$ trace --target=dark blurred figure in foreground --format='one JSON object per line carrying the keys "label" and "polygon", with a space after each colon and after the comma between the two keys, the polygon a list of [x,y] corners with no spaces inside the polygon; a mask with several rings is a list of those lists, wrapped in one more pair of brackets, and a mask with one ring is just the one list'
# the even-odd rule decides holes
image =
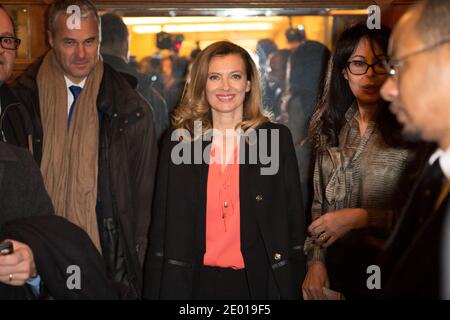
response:
{"label": "dark blurred figure in foreground", "polygon": [[383,98],[391,102],[390,108],[404,126],[403,131],[404,135],[415,140],[420,139],[438,143],[438,150],[429,158],[428,163],[412,192],[395,229],[391,236],[381,257],[382,279],[386,280],[382,286],[385,298],[399,298],[430,299],[449,298],[449,271],[448,266],[449,252],[442,249],[448,248],[448,229],[444,229],[444,220],[450,218],[446,211],[450,201],[450,52],[450,1],[430,0],[419,3],[402,16],[392,35],[388,52],[390,59],[385,62],[389,76],[381,90]]}

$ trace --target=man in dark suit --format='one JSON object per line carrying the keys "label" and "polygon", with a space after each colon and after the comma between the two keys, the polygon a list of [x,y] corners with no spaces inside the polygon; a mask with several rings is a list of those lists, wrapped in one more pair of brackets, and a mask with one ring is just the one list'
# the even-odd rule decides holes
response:
{"label": "man in dark suit", "polygon": [[442,242],[443,228],[446,209],[449,203],[450,155],[450,82],[450,29],[444,26],[450,26],[450,1],[428,0],[419,3],[404,14],[393,32],[389,52],[390,59],[387,63],[390,76],[382,88],[382,94],[385,99],[391,101],[391,109],[404,126],[404,132],[407,136],[437,143],[438,149],[430,158],[390,239],[381,258],[382,280],[385,280],[383,297],[394,298],[441,298],[442,283],[441,278]]}
{"label": "man in dark suit", "polygon": [[[40,167],[46,188],[54,205],[56,214],[66,218],[86,231],[105,260],[108,272],[123,288],[123,297],[136,298],[141,295],[143,263],[151,214],[151,207],[157,152],[153,114],[148,104],[120,74],[101,60],[99,55],[100,35],[100,20],[96,6],[89,0],[58,0],[53,2],[48,11],[48,33],[51,50],[37,60],[19,77],[14,86],[15,93],[25,106],[31,117],[33,130],[33,156]],[[78,14],[69,11],[75,6],[79,8]]]}
{"label": "man in dark suit", "polygon": [[[0,4],[0,100],[1,112],[0,129],[1,133],[0,156],[0,243],[6,239],[12,243],[13,251],[8,254],[2,251],[0,255],[0,299],[32,299],[36,298],[71,299],[116,299],[117,295],[111,282],[107,279],[103,260],[85,232],[67,221],[54,215],[53,205],[45,188],[39,168],[28,150],[13,145],[24,147],[31,147],[29,136],[28,117],[25,109],[5,84],[11,76],[18,46],[21,41],[16,37],[13,21],[4,8]],[[83,269],[82,288],[73,290],[66,283],[67,276],[66,269],[74,264]]]}

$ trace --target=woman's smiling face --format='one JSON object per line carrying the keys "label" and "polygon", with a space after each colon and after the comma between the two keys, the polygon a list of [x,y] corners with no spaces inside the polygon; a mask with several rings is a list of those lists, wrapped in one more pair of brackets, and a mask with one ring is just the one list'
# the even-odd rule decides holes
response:
{"label": "woman's smiling face", "polygon": [[220,56],[216,56],[212,58],[209,64],[206,86],[206,98],[211,107],[213,113],[218,113],[222,114],[229,113],[238,113],[243,114],[243,106],[245,98],[245,94],[250,91],[251,84],[249,80],[247,80],[247,75],[244,61],[238,54],[230,54],[228,55]]}

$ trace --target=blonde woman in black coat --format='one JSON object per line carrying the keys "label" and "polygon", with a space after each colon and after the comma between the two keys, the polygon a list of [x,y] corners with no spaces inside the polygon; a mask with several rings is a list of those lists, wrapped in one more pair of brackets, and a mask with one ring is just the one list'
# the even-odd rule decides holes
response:
{"label": "blonde woman in black coat", "polygon": [[232,43],[224,41],[212,44],[201,52],[194,62],[181,104],[175,112],[173,120],[174,129],[163,139],[159,165],[154,207],[145,272],[145,298],[158,299],[296,299],[301,297],[301,285],[305,271],[305,257],[302,251],[305,235],[305,217],[298,174],[298,169],[291,134],[286,127],[271,123],[262,110],[261,91],[256,67],[247,51]]}

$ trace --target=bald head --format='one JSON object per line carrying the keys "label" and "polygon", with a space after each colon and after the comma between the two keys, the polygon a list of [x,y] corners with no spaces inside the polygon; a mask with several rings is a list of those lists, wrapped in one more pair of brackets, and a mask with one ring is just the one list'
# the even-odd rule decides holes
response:
{"label": "bald head", "polygon": [[8,17],[9,20],[12,26],[14,34],[15,36],[16,31],[16,27],[14,21],[7,11],[4,7],[4,6],[0,4],[0,10],[4,12]]}
{"label": "bald head", "polygon": [[423,42],[427,45],[431,45],[435,43],[450,39],[450,1],[446,0],[428,0],[420,3],[414,11],[418,14],[418,19],[416,23],[416,29]]}
{"label": "bald head", "polygon": [[412,43],[415,47],[419,48],[423,46],[423,42],[422,38],[418,36],[417,32],[415,29],[421,10],[421,6],[416,5],[405,13],[398,22],[393,30],[392,35],[390,39],[389,48],[388,52],[391,57],[401,57],[405,55],[401,52],[405,47],[404,42],[408,43]]}
{"label": "bald head", "polygon": [[422,43],[423,47],[427,47],[445,41],[450,41],[450,28],[448,27],[450,24],[450,1],[436,0],[427,0],[418,3],[405,13],[401,18],[393,32],[393,40],[400,38],[415,38]]}

